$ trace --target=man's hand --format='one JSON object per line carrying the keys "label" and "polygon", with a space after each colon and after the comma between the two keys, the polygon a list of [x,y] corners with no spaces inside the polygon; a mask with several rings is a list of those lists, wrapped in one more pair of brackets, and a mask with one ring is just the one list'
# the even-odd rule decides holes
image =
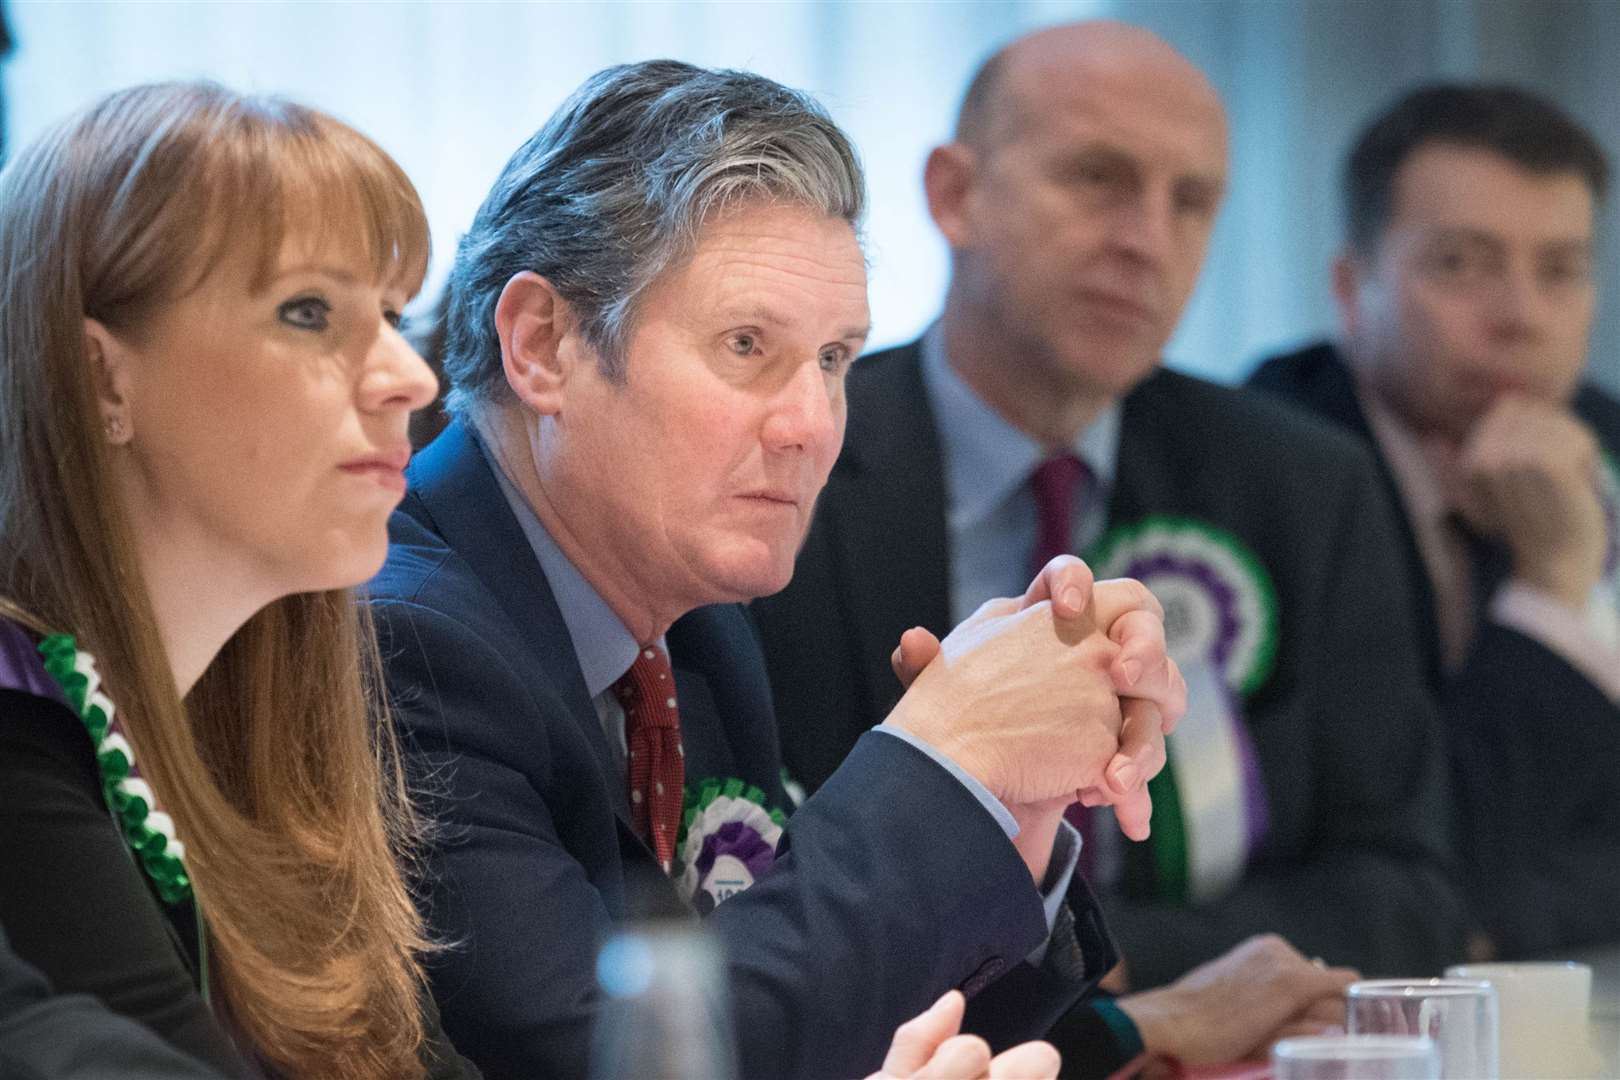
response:
{"label": "man's hand", "polygon": [[977,1036],[958,1034],[965,1008],[965,999],[959,991],[949,991],[926,1012],[902,1025],[897,1031],[881,1071],[872,1075],[869,1080],[1055,1080],[1061,1061],[1057,1051],[1045,1042],[1033,1042],[1014,1047],[992,1058],[987,1043]]}
{"label": "man's hand", "polygon": [[1324,967],[1307,959],[1279,936],[1265,935],[1250,938],[1226,954],[1195,969],[1168,986],[1118,999],[1117,1005],[1134,1021],[1149,1054],[1176,1059],[1186,1065],[1214,1064],[1262,1057],[1276,1039],[1303,1034],[1319,1034],[1344,1024],[1344,989],[1360,976],[1352,969]]}
{"label": "man's hand", "polygon": [[1513,553],[1515,577],[1548,593],[1575,610],[1583,608],[1601,575],[1605,550],[1606,528],[1595,482],[1599,459],[1598,443],[1588,429],[1565,408],[1515,393],[1501,396],[1473,428],[1460,451],[1458,462],[1464,483],[1463,515],[1480,533],[1502,539]]}
{"label": "man's hand", "polygon": [[[1134,840],[1147,838],[1152,804],[1145,785],[1165,764],[1164,740],[1186,709],[1186,685],[1178,670],[1166,654],[1161,610],[1156,599],[1139,583],[1127,580],[1094,583],[1089,567],[1075,557],[1063,556],[1051,561],[1026,591],[1021,603],[1024,609],[1049,600],[1058,621],[1077,621],[1090,610],[1092,621],[1120,648],[1107,669],[1116,693],[1122,697],[1122,720],[1117,751],[1102,770],[1102,782],[1040,802],[1010,805],[1028,845],[1050,851],[1050,836],[1064,807],[1077,799],[1087,805],[1113,804],[1122,830]],[[907,687],[941,650],[939,640],[920,627],[905,633],[890,660],[898,678]]]}

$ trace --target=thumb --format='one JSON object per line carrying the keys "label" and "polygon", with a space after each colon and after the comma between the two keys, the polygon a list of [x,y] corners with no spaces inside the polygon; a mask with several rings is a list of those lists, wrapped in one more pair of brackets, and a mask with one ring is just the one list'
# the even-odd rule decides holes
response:
{"label": "thumb", "polygon": [[993,1059],[990,1065],[990,1080],[1050,1080],[1057,1077],[1062,1062],[1059,1053],[1051,1044],[1044,1042],[1028,1042],[1005,1051]]}
{"label": "thumb", "polygon": [[908,687],[941,650],[940,642],[934,634],[921,627],[914,627],[903,634],[899,644],[891,655],[891,666],[903,689]]}
{"label": "thumb", "polygon": [[896,1032],[882,1069],[884,1075],[896,1077],[907,1077],[924,1067],[932,1057],[935,1050],[958,1031],[965,1011],[965,998],[959,991],[951,990],[940,998],[930,1009],[902,1025]]}

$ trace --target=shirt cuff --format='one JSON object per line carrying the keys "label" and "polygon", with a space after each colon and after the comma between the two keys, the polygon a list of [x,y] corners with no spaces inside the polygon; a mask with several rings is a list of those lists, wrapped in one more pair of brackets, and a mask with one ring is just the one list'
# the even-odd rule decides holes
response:
{"label": "shirt cuff", "polygon": [[1572,609],[1545,591],[1521,581],[1509,580],[1493,597],[1489,611],[1491,619],[1536,641],[1563,659],[1597,687],[1612,702],[1620,704],[1620,612],[1612,599],[1598,591],[1582,610]]}
{"label": "shirt cuff", "polygon": [[[1011,812],[981,783],[964,770],[948,756],[915,735],[901,728],[878,724],[873,730],[886,733],[898,738],[921,751],[947,771],[966,788],[994,819],[1010,840],[1018,835],[1019,827]],[[1051,921],[1049,917],[1048,924],[1050,929]]]}
{"label": "shirt cuff", "polygon": [[1065,900],[1079,861],[1082,839],[1077,830],[1064,820],[1059,826],[1046,876],[1040,887],[1048,937],[1025,958],[1033,965],[1038,966],[1043,962],[1059,912]]}

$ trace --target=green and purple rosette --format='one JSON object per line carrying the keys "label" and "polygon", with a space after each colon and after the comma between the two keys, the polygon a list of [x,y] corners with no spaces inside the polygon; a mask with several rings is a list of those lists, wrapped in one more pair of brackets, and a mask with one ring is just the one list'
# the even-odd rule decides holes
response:
{"label": "green and purple rosette", "polygon": [[1167,650],[1189,681],[1189,711],[1168,741],[1168,766],[1149,783],[1153,801],[1154,896],[1180,904],[1217,898],[1233,886],[1264,841],[1269,828],[1269,809],[1252,740],[1242,717],[1242,698],[1259,690],[1271,675],[1277,650],[1278,606],[1271,575],[1248,547],[1232,533],[1192,518],[1157,515],[1110,530],[1094,548],[1090,561],[1098,578],[1127,577],[1138,579],[1152,591],[1164,607]]}
{"label": "green and purple rosette", "polygon": [[736,778],[705,780],[686,789],[681,831],[676,845],[676,864],[672,875],[699,913],[706,915],[723,901],[747,888],[772,865],[787,818],[782,810],[767,807],[765,792]]}
{"label": "green and purple rosette", "polygon": [[165,903],[176,904],[191,898],[191,883],[184,867],[184,844],[176,837],[173,820],[159,809],[151,788],[141,777],[128,742],[120,731],[113,702],[100,690],[100,680],[92,655],[77,648],[73,636],[57,633],[42,640],[38,646],[45,667],[83,723],[92,739],[107,807],[119,825],[135,859]]}

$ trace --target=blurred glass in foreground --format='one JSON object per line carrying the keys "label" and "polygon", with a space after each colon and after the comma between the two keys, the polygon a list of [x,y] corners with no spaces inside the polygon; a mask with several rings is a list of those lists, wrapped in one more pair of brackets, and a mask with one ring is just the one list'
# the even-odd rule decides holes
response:
{"label": "blurred glass in foreground", "polygon": [[590,1080],[658,1077],[664,1080],[737,1080],[737,1062],[728,995],[718,946],[698,921],[688,919],[665,919],[625,929],[608,940],[597,957],[597,978],[603,1001],[592,1042]]}
{"label": "blurred glass in foreground", "polygon": [[1440,1080],[1440,1053],[1433,1040],[1423,1036],[1348,1035],[1299,1037],[1281,1040],[1272,1049],[1272,1080]]}

